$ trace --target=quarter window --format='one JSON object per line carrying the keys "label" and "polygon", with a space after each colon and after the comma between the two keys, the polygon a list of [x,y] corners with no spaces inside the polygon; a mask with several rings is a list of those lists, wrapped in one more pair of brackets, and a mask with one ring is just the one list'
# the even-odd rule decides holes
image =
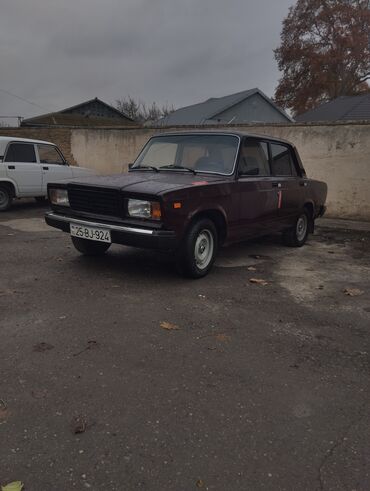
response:
{"label": "quarter window", "polygon": [[40,163],[45,164],[53,164],[64,165],[64,162],[60,154],[56,148],[54,146],[42,144],[38,144],[38,149],[40,161]]}
{"label": "quarter window", "polygon": [[270,176],[270,172],[268,152],[268,147],[267,143],[256,140],[247,140],[244,144],[241,150],[239,169],[239,174],[245,176]]}
{"label": "quarter window", "polygon": [[8,148],[7,153],[5,157],[5,162],[10,162],[31,163],[36,163],[36,158],[34,146],[33,144],[19,143],[11,143]]}
{"label": "quarter window", "polygon": [[272,168],[273,174],[277,176],[293,176],[297,175],[292,157],[291,151],[288,146],[277,144],[273,144],[272,142],[271,146]]}

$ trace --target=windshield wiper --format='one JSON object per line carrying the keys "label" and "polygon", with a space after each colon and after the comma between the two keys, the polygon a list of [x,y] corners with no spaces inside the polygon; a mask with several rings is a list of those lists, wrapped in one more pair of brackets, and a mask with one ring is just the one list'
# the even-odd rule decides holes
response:
{"label": "windshield wiper", "polygon": [[133,167],[132,170],[147,169],[154,170],[155,172],[159,172],[159,169],[157,167],[149,165],[145,166]]}
{"label": "windshield wiper", "polygon": [[196,171],[192,168],[184,166],[178,165],[164,165],[166,166],[161,166],[160,169],[175,169],[186,170],[193,173],[194,174],[196,174]]}

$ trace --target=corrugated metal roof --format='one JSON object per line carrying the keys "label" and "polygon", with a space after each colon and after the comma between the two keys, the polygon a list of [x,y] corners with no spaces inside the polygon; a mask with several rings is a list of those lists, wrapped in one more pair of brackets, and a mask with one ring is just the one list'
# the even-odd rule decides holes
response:
{"label": "corrugated metal roof", "polygon": [[257,88],[248,90],[217,98],[211,98],[205,101],[204,102],[181,108],[175,111],[159,121],[160,124],[168,126],[169,125],[186,125],[209,124],[217,124],[217,115],[225,111],[235,105],[256,94],[260,95],[266,100],[283,115],[286,117],[287,121],[291,121],[288,115],[278,107],[261,91]]}
{"label": "corrugated metal roof", "polygon": [[342,96],[335,99],[303,114],[295,118],[297,122],[335,121],[342,120],[348,121],[363,120],[370,120],[370,93],[356,96]]}

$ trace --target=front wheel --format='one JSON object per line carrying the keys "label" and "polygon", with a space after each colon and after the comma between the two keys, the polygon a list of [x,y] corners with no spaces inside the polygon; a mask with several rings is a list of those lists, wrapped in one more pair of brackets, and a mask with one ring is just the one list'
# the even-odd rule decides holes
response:
{"label": "front wheel", "polygon": [[111,244],[84,239],[76,237],[71,237],[73,244],[77,251],[84,255],[89,256],[96,256],[103,255],[109,248]]}
{"label": "front wheel", "polygon": [[283,240],[286,245],[292,247],[302,247],[306,242],[308,237],[310,220],[311,218],[308,212],[305,209],[299,216],[296,221],[295,225],[290,229],[284,232],[283,236]]}
{"label": "front wheel", "polygon": [[208,219],[200,219],[191,225],[190,229],[184,239],[184,243],[179,255],[178,265],[180,266],[180,270],[187,276],[193,278],[200,278],[206,276],[212,267],[215,259],[218,246],[218,237],[217,230],[213,222]]}
{"label": "front wheel", "polygon": [[4,211],[8,210],[11,206],[12,202],[12,196],[9,190],[10,189],[5,186],[0,186],[0,211]]}

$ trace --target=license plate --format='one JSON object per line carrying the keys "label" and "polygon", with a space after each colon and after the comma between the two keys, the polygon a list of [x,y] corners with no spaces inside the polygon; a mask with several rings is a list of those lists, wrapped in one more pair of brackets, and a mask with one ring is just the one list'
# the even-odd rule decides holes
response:
{"label": "license plate", "polygon": [[76,237],[94,241],[98,241],[102,242],[111,243],[111,237],[110,230],[99,228],[87,226],[77,225],[70,223],[70,232],[71,236],[75,236]]}

